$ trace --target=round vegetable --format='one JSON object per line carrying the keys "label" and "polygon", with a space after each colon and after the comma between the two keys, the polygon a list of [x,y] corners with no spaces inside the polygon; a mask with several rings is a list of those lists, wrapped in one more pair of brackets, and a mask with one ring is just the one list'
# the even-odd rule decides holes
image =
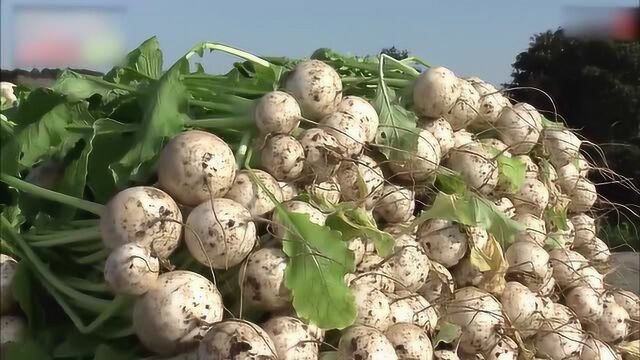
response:
{"label": "round vegetable", "polygon": [[587,179],[581,177],[577,182],[573,188],[569,193],[571,199],[568,210],[573,213],[577,213],[586,212],[590,210],[595,203],[598,195],[596,189],[595,184]]}
{"label": "round vegetable", "polygon": [[525,278],[532,277],[539,279],[545,279],[547,275],[551,270],[551,266],[549,262],[550,256],[543,248],[532,242],[524,241],[514,243],[508,247],[505,253],[505,258],[509,266],[507,270],[507,274],[511,274]]}
{"label": "round vegetable", "polygon": [[156,285],[136,301],[133,312],[133,323],[136,335],[145,347],[159,355],[172,355],[191,348],[204,336],[211,323],[221,320],[223,315],[223,308],[222,297],[212,282],[200,275],[189,271],[173,271],[159,275]]}
{"label": "round vegetable", "polygon": [[413,324],[407,323],[398,323],[391,326],[385,331],[385,335],[392,344],[399,360],[431,360],[433,356],[433,349],[429,338],[425,330]]}
{"label": "round vegetable", "polygon": [[524,226],[525,230],[519,232],[516,236],[516,241],[527,241],[532,242],[539,246],[543,246],[547,235],[546,226],[545,221],[538,217],[532,214],[528,213],[517,213],[512,219],[518,222]]}
{"label": "round vegetable", "polygon": [[390,340],[381,332],[371,327],[359,325],[354,325],[344,330],[340,338],[338,348],[338,359],[382,360],[398,360],[394,347]]}
{"label": "round vegetable", "polygon": [[490,154],[480,143],[474,142],[452,149],[449,153],[449,157],[446,164],[452,170],[458,172],[469,186],[486,195],[491,193],[497,185],[499,173],[496,160]]}
{"label": "round vegetable", "polygon": [[536,335],[535,344],[537,352],[537,356],[554,360],[559,360],[571,358],[577,358],[582,350],[585,336],[579,321],[576,316],[571,310],[560,304],[553,304],[552,314],[544,319],[542,325]]}
{"label": "round vegetable", "polygon": [[420,294],[405,290],[396,290],[396,293],[388,295],[392,302],[393,303],[401,303],[403,302],[409,305],[412,310],[412,316],[408,321],[424,329],[430,334],[434,332],[438,321],[438,315],[433,305],[426,299],[422,296]]}
{"label": "round vegetable", "polygon": [[254,117],[256,125],[263,134],[269,134],[273,133],[278,134],[288,134],[297,128],[301,117],[301,109],[294,97],[282,91],[271,91],[262,96],[257,102],[254,111]]}
{"label": "round vegetable", "polygon": [[279,185],[282,193],[282,201],[288,201],[292,199],[298,195],[298,190],[297,186],[293,183],[289,182],[278,182]]}
{"label": "round vegetable", "polygon": [[519,190],[513,195],[511,197],[517,213],[529,213],[541,217],[549,202],[549,192],[546,186],[538,180],[534,178],[526,178],[522,184]]}
{"label": "round vegetable", "polygon": [[408,290],[415,291],[421,288],[426,281],[430,268],[430,261],[422,246],[413,240],[412,243],[400,244],[396,241],[396,245],[392,257],[388,260],[391,276],[400,284]]}
{"label": "round vegetable", "polygon": [[466,130],[462,129],[462,130],[455,131],[453,134],[453,141],[454,145],[453,148],[459,148],[467,144],[472,143],[475,141],[474,135]]}
{"label": "round vegetable", "polygon": [[161,151],[157,166],[158,181],[161,187],[180,203],[191,206],[195,206],[210,198],[224,196],[232,185],[236,170],[236,164],[233,152],[225,142],[215,135],[204,131],[191,130],[179,134],[169,141]]}
{"label": "round vegetable", "polygon": [[429,119],[422,119],[419,124],[419,127],[432,133],[438,142],[440,146],[440,153],[442,158],[447,154],[450,149],[454,147],[454,138],[453,140],[454,133],[450,123],[443,118],[438,118],[433,120]]}
{"label": "round vegetable", "polygon": [[338,142],[334,136],[319,128],[312,128],[303,132],[298,139],[304,150],[305,155],[304,170],[306,177],[309,177],[308,181],[325,181],[331,178],[337,170],[344,156],[344,150],[338,144]]}
{"label": "round vegetable", "polygon": [[[291,213],[304,214],[309,215],[309,221],[315,224],[323,226],[325,223],[327,216],[310,204],[299,200],[293,200],[282,203],[284,209]],[[286,222],[281,217],[280,213],[276,212],[273,217],[273,227],[275,239],[283,239],[287,236],[295,238],[294,234],[288,231]]]}
{"label": "round vegetable", "polygon": [[608,262],[610,256],[610,252],[609,248],[606,243],[599,238],[595,236],[591,241],[584,243],[580,246],[575,249],[576,251],[580,253],[588,259],[595,264],[600,263],[604,263]]}
{"label": "round vegetable", "polygon": [[439,66],[437,67],[432,67],[422,73],[416,80],[413,89],[413,99],[416,113],[422,117],[436,118],[445,116],[454,106],[461,93],[460,81],[452,71],[444,67]]}
{"label": "round vegetable", "polygon": [[620,357],[609,345],[602,341],[593,337],[594,336],[590,336],[584,341],[584,345],[580,356],[580,360],[620,360]]}
{"label": "round vegetable", "polygon": [[357,310],[357,315],[354,323],[360,325],[366,325],[377,329],[383,331],[389,326],[391,321],[390,316],[390,308],[389,299],[379,290],[373,287],[362,284],[352,284],[350,286],[351,291],[355,298],[355,303]]}
{"label": "round vegetable", "polygon": [[517,103],[510,107],[505,107],[496,122],[495,126],[501,140],[508,145],[511,152],[516,155],[525,154],[531,151],[538,141],[542,127],[542,117],[534,107],[526,103]]}
{"label": "round vegetable", "polygon": [[331,205],[337,205],[339,202],[341,194],[340,190],[340,186],[335,178],[332,178],[322,182],[314,182],[310,184],[305,187],[306,192],[312,197],[312,199],[320,204]]}
{"label": "round vegetable", "polygon": [[255,359],[274,360],[278,359],[276,348],[272,340],[266,332],[258,326],[247,321],[234,319],[214,323],[201,340],[197,350],[197,359],[204,360],[231,359]]}
{"label": "round vegetable", "polygon": [[299,319],[291,316],[274,316],[265,322],[262,326],[264,330],[270,337],[274,344],[278,359],[285,360],[318,360],[319,347],[315,337],[311,333],[309,327]]}
{"label": "round vegetable", "polygon": [[159,263],[158,259],[152,256],[149,249],[132,243],[128,243],[119,246],[110,253],[105,263],[104,276],[106,282],[115,293],[127,295],[142,295],[155,285],[159,274]]}
{"label": "round vegetable", "polygon": [[0,315],[4,315],[14,308],[15,302],[12,291],[13,287],[14,279],[17,269],[18,264],[16,260],[9,256],[4,254],[0,254]]}
{"label": "round vegetable", "polygon": [[318,126],[334,137],[345,155],[349,157],[359,155],[362,151],[366,136],[365,124],[357,121],[352,115],[341,112],[335,112],[323,117]]}
{"label": "round vegetable", "polygon": [[525,286],[517,282],[507,282],[500,299],[504,312],[511,322],[511,325],[517,329],[523,337],[530,337],[536,334],[537,329],[540,325],[540,320],[542,304],[538,297]]}
{"label": "round vegetable", "polygon": [[241,266],[238,278],[240,286],[243,292],[244,299],[251,305],[267,310],[276,310],[284,308],[290,304],[291,294],[289,290],[284,286],[284,273],[287,263],[287,258],[281,249],[274,248],[261,248],[248,256],[246,262]]}
{"label": "round vegetable", "polygon": [[503,212],[508,218],[512,218],[516,215],[515,208],[512,202],[509,198],[505,197],[503,197],[499,199],[494,201],[495,206],[496,205],[497,209]]}
{"label": "round vegetable", "polygon": [[603,305],[603,313],[596,319],[594,323],[588,323],[588,328],[601,340],[611,344],[621,343],[627,335],[629,328],[630,317],[626,310],[621,306],[614,302],[605,302]]}
{"label": "round vegetable", "polygon": [[505,97],[492,85],[482,81],[471,81],[474,87],[478,92],[480,96],[478,108],[479,112],[478,116],[476,119],[471,125],[479,130],[493,128],[504,108],[511,106],[509,100]]}
{"label": "round vegetable", "polygon": [[444,115],[445,119],[449,122],[454,130],[462,129],[466,127],[478,117],[479,109],[480,95],[470,82],[459,78],[460,95],[456,100],[452,108]]}
{"label": "round vegetable", "polygon": [[464,256],[467,250],[467,236],[458,225],[448,220],[432,219],[424,223],[418,228],[417,239],[419,243],[423,246],[430,259],[447,267],[452,267]]}
{"label": "round vegetable", "polygon": [[261,152],[261,163],[265,170],[271,174],[275,178],[280,181],[292,181],[296,179],[302,174],[304,163],[304,150],[301,144],[293,137],[289,135],[280,134],[269,138]]}
{"label": "round vegetable", "polygon": [[563,166],[573,161],[578,159],[581,141],[571,130],[564,128],[558,128],[548,127],[543,130],[541,138],[543,148],[549,155],[549,160],[556,166]]}
{"label": "round vegetable", "polygon": [[293,70],[288,75],[286,79],[285,86],[286,91],[292,95],[300,105],[303,116],[311,120],[319,120],[325,116],[335,112],[342,99],[342,83],[339,74],[330,66],[319,60],[308,60],[297,64]]}
{"label": "round vegetable", "polygon": [[370,142],[375,139],[379,122],[378,114],[370,103],[364,99],[356,96],[345,96],[339,104],[337,110],[339,112],[343,112],[352,115],[356,122],[358,122],[362,124],[365,131],[365,141]]}
{"label": "round vegetable", "polygon": [[374,208],[374,212],[388,223],[402,223],[408,221],[413,214],[415,207],[415,194],[411,189],[390,184],[387,184],[383,187],[381,196]]}
{"label": "round vegetable", "polygon": [[485,355],[485,360],[518,360],[519,349],[518,345],[515,341],[510,338],[505,336],[501,338],[495,346],[489,351]]}
{"label": "round vegetable", "polygon": [[427,276],[427,280],[421,289],[417,292],[424,297],[430,302],[436,304],[442,302],[439,300],[445,300],[451,298],[453,294],[455,285],[451,273],[442,265],[434,261],[430,261],[431,268]]}
{"label": "round vegetable", "polygon": [[584,244],[590,242],[594,238],[596,234],[596,230],[595,219],[586,214],[582,213],[571,217],[570,220],[573,225],[575,229],[575,233],[574,246],[578,247]]}
{"label": "round vegetable", "polygon": [[106,205],[100,220],[100,230],[102,239],[106,247],[112,249],[126,243],[134,243],[151,249],[151,254],[160,258],[165,259],[175,251],[179,244],[182,228],[182,214],[178,206],[172,198],[164,192],[153,187],[139,186],[126,189],[116,194]]}
{"label": "round vegetable", "polygon": [[242,170],[238,172],[231,188],[225,197],[229,199],[233,200],[249,210],[250,216],[262,216],[270,212],[275,208],[275,204],[261,186],[253,180],[249,173],[251,173],[278,202],[282,202],[282,191],[277,181],[269,174],[260,170]]}
{"label": "round vegetable", "polygon": [[400,156],[403,160],[398,159],[390,160],[389,165],[396,178],[409,181],[422,181],[428,179],[433,174],[440,164],[441,156],[441,149],[439,143],[432,133],[427,130],[421,130],[418,134],[414,143],[412,143],[410,148],[406,148],[397,150]]}
{"label": "round vegetable", "polygon": [[[336,179],[340,186],[343,201],[363,201],[366,207],[370,209],[374,206],[380,196],[384,183],[384,177],[382,171],[376,162],[371,158],[363,154],[359,159],[351,161],[344,161],[338,172]],[[360,181],[364,182],[366,189],[366,194],[361,194]]]}
{"label": "round vegetable", "polygon": [[603,301],[599,292],[587,286],[579,286],[570,290],[566,295],[566,305],[574,311],[581,320],[586,321],[591,321],[602,317],[604,310]]}

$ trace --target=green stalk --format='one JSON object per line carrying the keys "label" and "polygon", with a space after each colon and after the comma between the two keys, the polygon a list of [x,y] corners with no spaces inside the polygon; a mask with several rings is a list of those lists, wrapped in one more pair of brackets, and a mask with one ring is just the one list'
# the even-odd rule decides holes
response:
{"label": "green stalk", "polygon": [[[61,244],[70,243],[98,239],[100,238],[100,229],[97,227],[93,227],[89,228],[59,231],[48,234],[24,234],[23,237],[30,242],[49,242],[68,241],[59,243]],[[32,246],[36,246],[34,243]]]}
{"label": "green stalk", "polygon": [[212,51],[220,51],[246,60],[262,66],[268,68],[274,66],[271,63],[259,57],[242,50],[229,46],[219,43],[208,42],[204,42],[196,46],[184,56],[187,60],[194,55],[205,49]]}
{"label": "green stalk", "polygon": [[52,201],[56,202],[89,212],[99,216],[102,214],[104,207],[103,205],[92,202],[43,188],[25,181],[13,176],[5,174],[0,174],[0,180],[10,186],[20,191]]}
{"label": "green stalk", "polygon": [[104,246],[102,242],[93,242],[91,243],[74,245],[65,247],[65,249],[68,249],[69,251],[76,252],[82,252],[86,253],[89,252],[94,252],[104,248]]}
{"label": "green stalk", "polygon": [[[342,83],[351,85],[354,84],[373,85],[377,85],[379,81],[378,77],[374,78],[366,78],[354,76],[349,77],[342,77]],[[389,86],[396,87],[404,87],[410,84],[413,81],[408,79],[403,79],[385,78],[384,83]]]}
{"label": "green stalk", "polygon": [[243,165],[247,154],[252,137],[252,133],[250,132],[245,132],[243,135],[239,145],[235,154],[236,162],[238,168],[242,168]]}
{"label": "green stalk", "polygon": [[85,265],[95,263],[106,258],[109,252],[108,249],[100,249],[100,250],[85,256],[77,258],[75,258],[75,261],[79,264]]}
{"label": "green stalk", "polygon": [[110,289],[105,283],[89,281],[81,278],[71,277],[65,277],[61,279],[71,287],[76,289],[81,290],[92,292],[105,293],[110,293]]}
{"label": "green stalk", "polygon": [[234,128],[244,128],[254,126],[255,123],[253,119],[247,116],[233,116],[231,117],[224,117],[216,118],[200,119],[188,120],[184,123],[187,126],[205,128],[210,129],[221,128],[225,129]]}
{"label": "green stalk", "polygon": [[188,102],[190,105],[203,107],[208,108],[214,110],[229,112],[233,112],[235,109],[235,107],[225,103],[214,102],[201,100],[191,99],[189,99]]}

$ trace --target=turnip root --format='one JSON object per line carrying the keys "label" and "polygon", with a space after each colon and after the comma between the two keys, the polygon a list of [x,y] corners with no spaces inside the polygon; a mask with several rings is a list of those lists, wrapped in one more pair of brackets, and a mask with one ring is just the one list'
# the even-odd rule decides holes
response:
{"label": "turnip root", "polygon": [[257,102],[254,109],[254,117],[256,125],[263,134],[288,134],[297,128],[301,118],[301,109],[295,98],[285,92],[279,91],[271,91],[262,96]]}
{"label": "turnip root", "polygon": [[492,85],[485,82],[477,81],[471,81],[474,87],[478,92],[480,96],[478,109],[479,113],[477,118],[471,125],[475,128],[482,130],[495,127],[494,126],[504,108],[511,106],[509,100],[505,97]]}
{"label": "turnip root", "polygon": [[232,185],[236,171],[235,157],[229,146],[221,139],[215,135],[204,131],[191,130],[181,133],[169,141],[161,151],[157,166],[158,181],[161,187],[180,203],[186,205],[195,206],[210,198],[224,196]]}
{"label": "turnip root", "polygon": [[558,285],[562,288],[568,288],[579,285],[587,285],[597,289],[602,288],[602,276],[589,265],[589,261],[583,256],[575,251],[564,249],[555,249],[549,252],[550,260],[553,270],[553,275]]}
{"label": "turnip root", "polygon": [[385,331],[385,335],[392,344],[399,360],[432,360],[433,354],[433,348],[430,340],[425,330],[413,324],[407,323],[398,323],[393,325],[392,325]]}
{"label": "turnip root", "polygon": [[426,330],[430,334],[434,332],[438,319],[438,315],[433,305],[421,295],[407,290],[396,290],[396,293],[388,295],[391,300],[391,304],[401,302],[407,303],[412,310],[413,315],[410,322]]}
{"label": "turnip root", "polygon": [[457,290],[454,295],[454,299],[447,305],[444,320],[453,324],[460,326],[462,330],[462,334],[459,340],[461,349],[466,353],[471,353],[485,352],[493,348],[500,338],[497,329],[504,325],[504,320],[501,313],[501,305],[495,298],[488,293],[473,287],[466,287]]}
{"label": "turnip root", "polygon": [[479,108],[480,95],[470,82],[459,78],[460,95],[456,100],[452,108],[444,115],[445,119],[449,122],[454,130],[457,130],[465,128],[473,121],[477,118],[479,112],[478,108]]}
{"label": "turnip root", "polygon": [[367,326],[357,325],[353,325],[343,331],[338,344],[338,359],[383,360],[398,360],[392,343],[382,332]]}
{"label": "turnip root", "polygon": [[288,182],[278,182],[279,185],[282,193],[282,201],[288,201],[292,199],[298,195],[298,189],[294,183]]}
{"label": "turnip root", "polygon": [[413,99],[416,113],[422,117],[437,118],[442,117],[451,111],[461,94],[461,82],[452,71],[439,65],[438,67],[432,67],[422,73],[416,80],[413,89]]}
{"label": "turnip root", "polygon": [[446,164],[452,170],[458,172],[469,186],[486,195],[491,193],[497,185],[499,172],[498,173],[497,163],[486,149],[479,143],[474,142],[452,149],[449,153],[449,157]]}
{"label": "turnip root", "polygon": [[165,259],[178,247],[182,229],[182,214],[177,204],[168,194],[156,188],[144,186],[139,186],[126,189],[116,194],[107,204],[100,220],[100,230],[102,239],[106,248],[112,249],[126,243],[135,243],[151,249],[152,255]]}
{"label": "turnip root", "polygon": [[349,286],[355,298],[355,302],[357,310],[357,314],[354,324],[369,326],[383,331],[391,324],[390,313],[390,306],[389,299],[379,290],[373,287],[361,284],[352,284]]}
{"label": "turnip root", "polygon": [[339,146],[344,154],[349,157],[356,156],[362,152],[364,143],[366,138],[365,125],[355,119],[352,115],[341,112],[335,112],[322,118],[318,126],[336,139]]}
{"label": "turnip root", "polygon": [[256,325],[247,321],[241,320],[227,320],[214,323],[201,340],[197,350],[197,360],[204,360],[233,359],[254,359],[275,360],[279,358],[276,352],[276,347],[270,337],[263,329]]}
{"label": "turnip root", "polygon": [[601,295],[598,291],[586,286],[579,286],[570,290],[566,295],[566,305],[573,310],[582,321],[594,321],[601,317],[604,311],[603,302]]}
{"label": "turnip root", "polygon": [[584,178],[580,178],[577,182],[574,187],[569,193],[571,199],[568,210],[573,213],[580,213],[589,211],[595,203],[597,199],[598,194],[594,183]]}
{"label": "turnip root", "polygon": [[344,151],[339,145],[335,137],[324,130],[320,128],[312,128],[303,132],[298,139],[304,150],[305,155],[304,170],[305,175],[311,177],[311,180],[320,181],[325,181],[331,178],[337,170],[340,164],[341,159],[345,156]]}
{"label": "turnip root", "polygon": [[524,226],[525,230],[519,232],[516,236],[516,241],[523,242],[521,241],[526,241],[534,243],[539,246],[543,246],[545,241],[547,232],[546,227],[545,221],[538,217],[532,214],[528,213],[518,213],[512,218]]}
{"label": "turnip root", "polygon": [[584,346],[580,355],[580,360],[621,360],[621,358],[609,345],[602,341],[592,336],[588,336],[584,342]]}
{"label": "turnip root", "polygon": [[552,316],[544,319],[541,327],[536,335],[535,344],[537,352],[537,356],[554,360],[577,358],[582,350],[585,337],[580,324],[575,315],[571,310],[560,304],[553,304],[554,310]]}
{"label": "turnip root", "polygon": [[624,290],[614,290],[613,295],[616,303],[624,308],[627,312],[630,318],[635,321],[640,321],[640,298],[634,293],[630,291]]}
{"label": "turnip root", "polygon": [[574,246],[578,247],[582,245],[591,241],[595,237],[596,233],[596,229],[595,220],[587,214],[581,213],[571,217],[570,220],[573,225],[575,229],[575,233]]}
{"label": "turnip root", "polygon": [[383,187],[381,196],[374,208],[374,213],[382,218],[388,223],[402,223],[408,221],[411,216],[413,215],[415,207],[415,193],[410,189],[406,187],[402,187],[391,184],[387,184]]}
{"label": "turnip root", "polygon": [[546,186],[538,180],[534,178],[526,178],[520,188],[516,193],[511,196],[511,198],[517,213],[529,213],[538,217],[542,216],[543,211],[545,210],[549,202],[549,192]]}
{"label": "turnip root", "polygon": [[15,301],[12,290],[13,289],[14,279],[18,266],[18,262],[10,256],[4,254],[0,254],[0,315],[6,315],[15,305]]}
{"label": "turnip root", "polygon": [[498,342],[492,349],[485,354],[485,360],[518,360],[519,350],[518,344],[515,341],[508,337],[504,336]]}
{"label": "turnip root", "polygon": [[504,313],[510,321],[512,326],[516,328],[524,338],[534,336],[540,324],[542,303],[538,297],[525,286],[517,282],[507,282],[500,299]]}
{"label": "turnip root", "polygon": [[400,298],[394,294],[387,294],[390,299],[390,319],[392,324],[403,323],[412,323],[414,320],[414,311],[412,306],[406,299]]}
{"label": "turnip root", "polygon": [[287,257],[280,249],[274,248],[261,248],[248,256],[246,262],[240,266],[239,278],[239,285],[243,292],[243,297],[249,304],[262,309],[269,310],[276,310],[284,308],[290,304],[291,294],[289,290],[284,286],[284,272],[287,265]]}
{"label": "turnip root", "polygon": [[159,273],[159,263],[158,259],[152,256],[149,249],[133,243],[128,243],[119,246],[110,253],[105,263],[104,276],[105,280],[111,289],[117,294],[130,295],[141,295],[147,292],[151,287],[155,286]]}
{"label": "turnip root", "polygon": [[516,155],[525,154],[531,151],[538,141],[542,127],[542,117],[534,107],[526,103],[517,103],[510,107],[505,107],[495,123],[495,126],[501,140],[509,146],[511,152]]}
{"label": "turnip root", "polygon": [[308,119],[316,121],[327,115],[335,112],[342,99],[342,83],[339,74],[330,66],[319,60],[308,60],[297,64],[293,70],[288,74],[285,84],[285,91],[291,94],[297,101],[300,105],[303,116]]}
{"label": "turnip root", "polygon": [[422,181],[429,178],[439,166],[441,158],[441,148],[439,143],[432,133],[427,130],[422,130],[416,135],[416,140],[411,149],[395,150],[400,152],[401,159],[390,160],[389,166],[394,173],[394,176],[402,180],[413,181]]}
{"label": "turnip root", "polygon": [[[323,226],[325,223],[327,216],[310,204],[299,200],[293,200],[282,203],[284,209],[292,213],[305,214],[309,216],[309,221],[315,224]],[[281,213],[275,213],[273,217],[273,224],[274,236],[279,240],[287,238],[293,239],[296,241],[300,239],[295,239],[295,234],[289,229],[287,229],[287,223],[281,217]]]}
{"label": "turnip root", "polygon": [[565,165],[557,168],[558,181],[557,182],[563,192],[569,194],[574,189],[580,178],[580,175],[577,169],[572,162]]}
{"label": "turnip root", "polygon": [[429,119],[422,119],[419,124],[419,127],[432,133],[438,142],[440,146],[440,152],[442,158],[447,154],[450,149],[454,147],[454,143],[453,136],[454,133],[450,123],[443,118],[438,118],[433,120]]}
{"label": "turnip root", "polygon": [[505,197],[503,197],[499,199],[494,201],[495,206],[496,205],[497,209],[503,212],[508,218],[512,218],[516,215],[515,208],[512,202],[509,198]]}
{"label": "turnip root", "polygon": [[595,237],[588,242],[583,243],[583,244],[575,249],[578,252],[595,264],[608,262],[610,256],[610,252],[609,248],[606,243],[599,238]]}
{"label": "turnip root", "polygon": [[459,225],[455,224],[447,220],[433,219],[424,223],[418,228],[417,239],[419,243],[423,246],[429,258],[434,261],[446,267],[453,267],[466,254],[468,241],[466,235],[461,229]]}
{"label": "turnip root", "polygon": [[240,170],[237,174],[229,191],[225,197],[229,199],[233,200],[243,206],[248,210],[252,217],[257,216],[262,216],[270,212],[275,208],[275,204],[259,184],[255,183],[250,174],[251,173],[264,187],[270,193],[281,203],[283,196],[282,191],[277,181],[269,173],[259,170]]}
{"label": "turnip root", "polygon": [[578,170],[581,177],[587,177],[589,174],[591,170],[592,166],[587,160],[583,154],[579,153],[575,162],[576,167]]}
{"label": "turnip root", "polygon": [[303,170],[305,157],[304,153],[304,149],[300,143],[293,137],[289,135],[280,134],[269,138],[266,142],[261,154],[261,163],[265,170],[271,174],[275,178],[280,181],[292,181],[296,179],[301,175]]}
{"label": "turnip root", "polygon": [[309,193],[314,201],[318,201],[321,204],[332,206],[337,205],[339,202],[341,194],[340,190],[340,186],[335,178],[334,178],[321,182],[314,182],[306,186],[305,187],[306,192]]}
{"label": "turnip root", "polygon": [[460,359],[455,351],[449,350],[437,350],[433,352],[434,359],[443,360],[460,360]]}
{"label": "turnip root", "polygon": [[[354,274],[347,274],[345,282],[351,286],[359,286],[361,285],[371,287],[379,290],[385,293],[390,293],[394,291],[395,287],[395,282],[388,273],[389,271],[388,266],[386,263],[379,268],[377,268],[370,266],[366,266],[369,259],[374,258],[378,260],[383,260],[383,259],[365,252],[365,254],[362,261],[357,265],[358,271]],[[362,270],[363,266],[371,268],[370,270]]]}
{"label": "turnip root", "polygon": [[549,254],[541,247],[532,242],[525,241],[514,243],[508,247],[505,253],[505,258],[509,266],[507,270],[507,274],[512,274],[519,278],[524,278],[545,279],[551,268],[549,261]]}
{"label": "turnip root", "polygon": [[452,275],[444,266],[434,261],[430,262],[431,267],[425,283],[417,292],[431,303],[437,303],[442,299],[448,299],[452,297],[455,285]]}
{"label": "turnip root", "polygon": [[462,130],[455,131],[453,134],[453,141],[454,145],[453,148],[459,148],[467,144],[472,143],[476,140],[474,140],[474,135],[466,130],[462,129]]}
{"label": "turnip root", "polygon": [[554,186],[557,182],[559,177],[556,168],[551,164],[545,160],[539,163],[539,170],[538,179],[549,186]]}
{"label": "turnip root", "polygon": [[597,338],[605,342],[612,344],[618,343],[624,340],[628,333],[630,318],[626,310],[615,302],[604,302],[603,306],[603,311],[601,315],[597,317],[593,323],[589,322],[587,327],[591,332],[595,334]]}
{"label": "turnip root", "polygon": [[299,319],[291,316],[274,316],[268,320],[262,325],[262,329],[269,335],[274,344],[278,359],[285,360],[317,360],[319,351],[319,347],[315,337],[311,333],[308,326]]}
{"label": "turnip root", "polygon": [[343,97],[337,108],[337,112],[343,112],[352,115],[356,122],[362,124],[365,131],[365,141],[370,142],[375,139],[379,122],[379,118],[377,113],[371,104],[363,98],[355,96],[348,96]]}
{"label": "turnip root", "polygon": [[191,348],[205,335],[211,323],[221,320],[223,315],[223,305],[221,296],[213,283],[199,274],[187,271],[173,271],[159,275],[156,285],[136,301],[133,312],[133,325],[138,338],[145,347],[159,355],[172,355]]}
{"label": "turnip root", "polygon": [[255,225],[252,220],[249,211],[240,204],[230,199],[218,198],[211,201],[206,201],[196,207],[190,214],[186,221],[185,242],[191,255],[199,262],[206,266],[210,266],[216,269],[227,269],[242,262],[253,248],[257,238]]}
{"label": "turnip root", "polygon": [[422,246],[414,241],[413,244],[396,244],[392,257],[388,260],[390,275],[394,279],[405,288],[412,291],[416,291],[422,287],[426,281],[430,268],[430,261]]}
{"label": "turnip root", "polygon": [[21,341],[25,337],[27,330],[27,324],[24,319],[18,316],[6,315],[0,316],[0,355],[4,358],[7,346],[12,343],[16,343]]}
{"label": "turnip root", "polygon": [[577,159],[579,154],[579,149],[582,141],[570,130],[565,128],[558,128],[548,127],[543,130],[541,138],[542,146],[544,151],[549,154],[549,160],[556,166],[561,167]]}
{"label": "turnip root", "polygon": [[[337,174],[336,179],[340,186],[342,199],[344,201],[363,201],[365,205],[369,209],[373,207],[380,195],[384,184],[384,177],[382,171],[376,162],[371,158],[363,154],[358,160],[350,161],[344,161]],[[364,182],[366,189],[366,193],[361,193],[360,181]]]}

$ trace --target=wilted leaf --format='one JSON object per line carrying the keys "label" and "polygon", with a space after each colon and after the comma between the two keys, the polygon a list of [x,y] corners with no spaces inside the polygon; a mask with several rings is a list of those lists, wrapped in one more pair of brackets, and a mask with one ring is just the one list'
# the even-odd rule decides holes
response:
{"label": "wilted leaf", "polygon": [[432,342],[434,348],[437,348],[440,343],[445,343],[450,344],[455,342],[462,335],[462,331],[460,326],[448,322],[444,322],[439,325],[439,328]]}
{"label": "wilted leaf", "polygon": [[526,164],[520,159],[513,157],[509,157],[502,155],[498,155],[497,159],[499,174],[499,183],[507,185],[509,190],[512,192],[518,191],[521,187],[525,179],[526,173]]}

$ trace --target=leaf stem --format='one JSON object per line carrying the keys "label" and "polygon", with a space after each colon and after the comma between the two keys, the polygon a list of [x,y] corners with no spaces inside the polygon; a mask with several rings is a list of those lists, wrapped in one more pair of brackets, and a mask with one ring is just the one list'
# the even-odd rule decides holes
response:
{"label": "leaf stem", "polygon": [[0,180],[10,186],[20,191],[27,193],[49,200],[90,212],[99,216],[102,214],[104,207],[103,205],[92,202],[43,188],[25,181],[13,176],[5,174],[0,174]]}
{"label": "leaf stem", "polygon": [[105,259],[109,252],[109,250],[104,248],[85,256],[77,258],[75,258],[75,261],[79,264],[85,265],[95,263],[100,261],[101,260]]}
{"label": "leaf stem", "polygon": [[235,154],[236,162],[238,168],[242,168],[244,164],[252,137],[252,132],[245,132],[242,137],[239,144]]}
{"label": "leaf stem", "polygon": [[253,119],[249,117],[245,116],[233,116],[229,117],[211,118],[189,120],[185,121],[185,125],[189,126],[196,127],[211,129],[222,128],[227,129],[232,128],[234,129],[250,127],[254,125],[255,123]]}
{"label": "leaf stem", "polygon": [[262,66],[268,68],[274,66],[271,63],[259,57],[242,50],[229,46],[220,43],[208,42],[204,42],[198,45],[197,45],[188,53],[185,56],[186,60],[190,58],[194,55],[199,53],[201,49],[207,49],[211,51],[220,51],[246,60]]}
{"label": "leaf stem", "polygon": [[[343,84],[355,84],[374,85],[378,85],[379,81],[378,77],[372,78],[367,78],[355,76],[345,77],[341,79]],[[389,86],[398,87],[402,87],[406,86],[410,84],[412,80],[407,79],[403,79],[385,78],[384,83]]]}
{"label": "leaf stem", "polygon": [[100,237],[100,228],[96,226],[94,227],[82,228],[78,229],[66,230],[53,231],[49,233],[43,234],[35,234],[27,233],[22,236],[26,239],[31,242],[41,242],[54,240],[71,238],[76,239],[79,241],[96,239]]}
{"label": "leaf stem", "polygon": [[212,110],[215,110],[229,112],[233,112],[236,108],[228,104],[216,102],[206,101],[202,100],[190,99],[189,98],[188,103],[193,106],[198,106],[208,108]]}

